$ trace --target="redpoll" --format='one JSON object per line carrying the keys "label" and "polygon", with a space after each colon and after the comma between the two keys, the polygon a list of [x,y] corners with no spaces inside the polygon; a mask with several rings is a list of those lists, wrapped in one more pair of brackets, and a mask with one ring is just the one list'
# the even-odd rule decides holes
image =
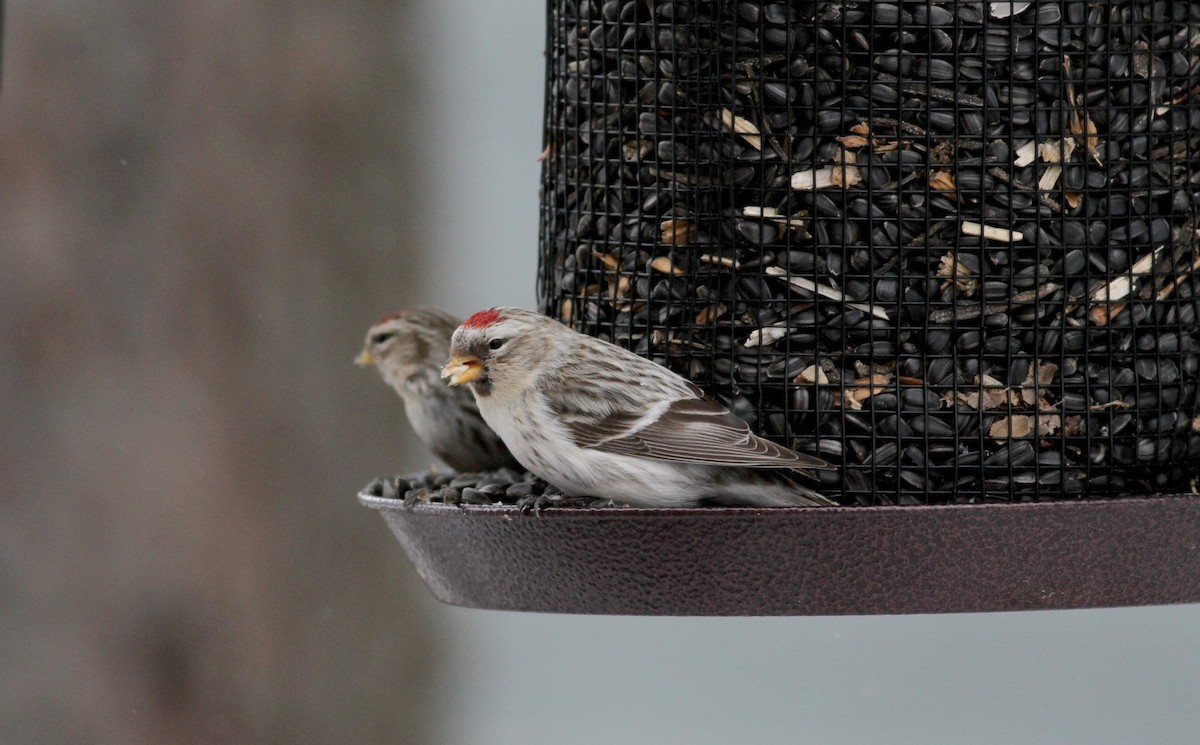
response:
{"label": "redpoll", "polygon": [[416,309],[395,313],[380,320],[368,331],[363,350],[354,361],[360,366],[375,365],[383,377],[403,399],[408,420],[417,436],[434,455],[457,471],[486,471],[517,465],[504,444],[482,419],[473,397],[465,390],[447,387],[438,377],[439,366],[447,357],[451,335],[458,323],[453,317],[435,309]]}
{"label": "redpoll", "polygon": [[689,381],[665,368],[616,345],[579,333],[550,318],[526,310],[502,307],[471,315],[453,334],[449,361],[441,371],[453,387],[468,382],[484,418],[525,468],[568,494],[612,499],[640,506],[666,507],[691,505],[702,501],[759,506],[829,505],[833,502],[791,479],[785,469],[832,468],[826,461],[779,446],[752,433],[748,425]]}

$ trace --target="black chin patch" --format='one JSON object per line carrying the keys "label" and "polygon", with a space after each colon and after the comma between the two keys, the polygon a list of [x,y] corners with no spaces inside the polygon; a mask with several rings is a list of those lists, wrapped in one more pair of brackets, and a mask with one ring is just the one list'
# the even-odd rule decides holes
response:
{"label": "black chin patch", "polygon": [[475,394],[481,397],[486,397],[490,395],[492,391],[492,385],[489,379],[485,375],[478,378],[470,383]]}

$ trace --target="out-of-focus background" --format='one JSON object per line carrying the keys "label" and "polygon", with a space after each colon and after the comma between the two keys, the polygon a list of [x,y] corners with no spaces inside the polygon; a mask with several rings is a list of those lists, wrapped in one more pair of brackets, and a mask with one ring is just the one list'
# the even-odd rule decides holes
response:
{"label": "out-of-focus background", "polygon": [[428,302],[463,314],[498,302],[533,306],[544,10],[540,3],[270,0],[191,3],[41,0],[7,3],[0,114],[0,484],[0,743],[1006,743],[1186,742],[1200,730],[1200,606],[970,616],[788,619],[640,619],[526,615],[447,608],[431,600],[377,515],[355,503],[354,491],[377,475],[421,468],[429,462],[402,422],[398,400],[374,375],[349,364],[369,323],[392,308]]}

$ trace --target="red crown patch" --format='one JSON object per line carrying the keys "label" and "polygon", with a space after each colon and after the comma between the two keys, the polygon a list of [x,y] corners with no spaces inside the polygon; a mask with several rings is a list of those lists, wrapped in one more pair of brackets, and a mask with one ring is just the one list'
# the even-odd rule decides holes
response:
{"label": "red crown patch", "polygon": [[500,311],[496,309],[490,309],[478,312],[467,319],[462,323],[462,327],[467,328],[483,328],[499,320],[500,318]]}
{"label": "red crown patch", "polygon": [[384,316],[376,321],[374,325],[380,325],[400,318],[404,315],[405,311],[401,310],[402,311],[397,311]]}

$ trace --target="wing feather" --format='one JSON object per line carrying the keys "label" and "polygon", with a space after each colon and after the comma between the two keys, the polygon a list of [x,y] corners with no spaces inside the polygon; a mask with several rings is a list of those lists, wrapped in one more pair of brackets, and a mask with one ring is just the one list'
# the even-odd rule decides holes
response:
{"label": "wing feather", "polygon": [[818,458],[790,450],[753,434],[747,423],[713,400],[701,398],[683,398],[671,402],[661,409],[636,413],[620,412],[601,417],[564,417],[565,424],[578,446],[609,453],[687,463],[764,468],[833,468],[830,464]]}
{"label": "wing feather", "polygon": [[685,463],[764,468],[835,468],[824,460],[787,449],[753,434],[748,424],[689,381],[622,348],[587,337],[579,337],[578,344],[591,347],[588,356],[594,368],[586,380],[575,380],[568,387],[560,377],[550,399],[552,412],[578,446],[602,452]]}

